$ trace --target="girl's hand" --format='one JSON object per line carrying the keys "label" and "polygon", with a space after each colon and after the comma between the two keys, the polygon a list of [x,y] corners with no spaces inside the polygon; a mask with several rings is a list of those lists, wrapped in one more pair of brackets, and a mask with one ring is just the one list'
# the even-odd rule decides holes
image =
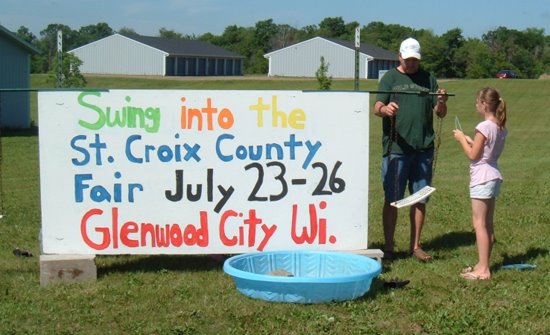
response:
{"label": "girl's hand", "polygon": [[464,134],[461,130],[457,129],[455,129],[454,131],[453,129],[454,136],[457,141],[461,143],[464,141],[465,141],[467,146],[472,147],[472,146],[474,142],[470,136]]}
{"label": "girl's hand", "polygon": [[466,139],[468,142],[467,137],[462,131],[458,129],[454,129],[453,131],[454,137],[459,143],[462,139]]}

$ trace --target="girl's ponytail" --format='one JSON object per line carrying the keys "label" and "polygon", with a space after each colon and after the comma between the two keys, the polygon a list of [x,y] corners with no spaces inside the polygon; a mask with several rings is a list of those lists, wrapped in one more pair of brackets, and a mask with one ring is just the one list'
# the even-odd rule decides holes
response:
{"label": "girl's ponytail", "polygon": [[498,124],[500,128],[504,128],[506,123],[506,104],[504,100],[500,97],[499,96],[499,101],[495,112],[495,116],[496,116]]}

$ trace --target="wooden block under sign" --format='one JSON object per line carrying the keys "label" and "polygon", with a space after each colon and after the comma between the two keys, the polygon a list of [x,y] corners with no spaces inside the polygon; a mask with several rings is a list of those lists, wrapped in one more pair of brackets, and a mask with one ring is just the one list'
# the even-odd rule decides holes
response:
{"label": "wooden block under sign", "polygon": [[95,262],[95,255],[40,255],[40,285],[42,286],[54,283],[65,283],[91,281],[95,281],[97,278],[97,268]]}

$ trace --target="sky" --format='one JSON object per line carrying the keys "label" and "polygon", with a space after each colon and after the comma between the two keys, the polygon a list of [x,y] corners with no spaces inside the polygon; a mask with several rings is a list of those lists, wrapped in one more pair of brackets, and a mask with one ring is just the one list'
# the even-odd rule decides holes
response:
{"label": "sky", "polygon": [[21,26],[25,26],[36,36],[50,24],[63,24],[76,31],[84,26],[105,22],[115,31],[124,27],[133,29],[139,34],[147,36],[158,36],[161,27],[181,34],[198,36],[208,32],[220,36],[227,26],[254,27],[257,22],[272,19],[275,24],[287,24],[298,29],[310,25],[317,25],[326,17],[342,17],[345,23],[358,22],[362,27],[373,21],[380,21],[386,24],[397,24],[417,29],[430,29],[437,36],[455,28],[461,28],[463,37],[472,38],[481,38],[483,34],[502,26],[509,29],[524,30],[528,28],[544,29],[545,35],[550,35],[550,0],[544,0],[397,0],[244,0],[0,0],[0,25],[15,33]]}

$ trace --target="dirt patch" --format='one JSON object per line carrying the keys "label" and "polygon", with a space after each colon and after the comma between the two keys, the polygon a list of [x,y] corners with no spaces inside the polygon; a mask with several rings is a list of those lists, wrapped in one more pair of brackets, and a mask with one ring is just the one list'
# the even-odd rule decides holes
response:
{"label": "dirt patch", "polygon": [[539,75],[539,80],[549,80],[550,78],[550,74],[546,73],[544,75],[543,73],[540,77]]}

